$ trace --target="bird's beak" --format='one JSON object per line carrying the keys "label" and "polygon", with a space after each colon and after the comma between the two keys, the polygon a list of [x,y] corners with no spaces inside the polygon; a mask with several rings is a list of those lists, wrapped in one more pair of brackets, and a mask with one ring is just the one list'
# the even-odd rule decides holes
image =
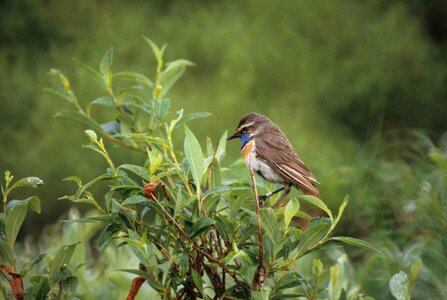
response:
{"label": "bird's beak", "polygon": [[236,131],[236,132],[232,134],[232,135],[227,138],[227,140],[231,140],[237,138],[241,136],[240,133],[241,132]]}

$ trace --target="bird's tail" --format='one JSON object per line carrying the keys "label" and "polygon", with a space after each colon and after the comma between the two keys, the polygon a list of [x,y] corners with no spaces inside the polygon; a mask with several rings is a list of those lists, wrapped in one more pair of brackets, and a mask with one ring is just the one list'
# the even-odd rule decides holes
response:
{"label": "bird's tail", "polygon": [[302,189],[303,193],[306,195],[310,195],[315,197],[320,198],[320,195],[318,189],[314,186],[312,184],[312,187],[310,187]]}

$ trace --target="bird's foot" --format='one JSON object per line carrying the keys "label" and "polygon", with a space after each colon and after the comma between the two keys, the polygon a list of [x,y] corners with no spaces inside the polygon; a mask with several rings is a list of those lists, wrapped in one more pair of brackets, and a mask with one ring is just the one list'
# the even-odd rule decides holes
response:
{"label": "bird's foot", "polygon": [[266,199],[269,197],[266,195],[259,195],[258,198],[259,200],[259,204],[261,208],[264,208],[265,207]]}

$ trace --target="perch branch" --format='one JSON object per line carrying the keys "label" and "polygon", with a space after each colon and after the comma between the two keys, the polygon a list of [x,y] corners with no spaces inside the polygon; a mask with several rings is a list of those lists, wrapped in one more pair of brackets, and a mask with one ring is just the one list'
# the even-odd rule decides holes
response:
{"label": "perch branch", "polygon": [[259,198],[257,190],[256,183],[253,170],[254,169],[250,168],[250,173],[256,205],[257,225],[258,230],[259,250],[258,263],[258,267],[256,273],[253,284],[253,288],[257,288],[259,290],[263,289],[264,285],[265,277],[265,270],[263,264],[263,251],[262,230],[262,226],[260,214],[260,207]]}

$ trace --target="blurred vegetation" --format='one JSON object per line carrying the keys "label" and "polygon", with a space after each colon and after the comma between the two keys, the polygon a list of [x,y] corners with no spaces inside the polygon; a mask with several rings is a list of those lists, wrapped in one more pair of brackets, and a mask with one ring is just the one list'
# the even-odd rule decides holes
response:
{"label": "blurred vegetation", "polygon": [[[391,276],[401,270],[408,272],[418,257],[423,258],[422,281],[416,282],[415,293],[418,298],[438,299],[446,295],[445,282],[447,248],[445,240],[445,176],[434,163],[433,158],[446,152],[447,88],[447,24],[447,5],[442,0],[313,2],[285,1],[278,3],[267,1],[127,1],[125,6],[119,1],[70,1],[8,0],[0,3],[0,140],[0,170],[12,170],[17,177],[36,175],[47,183],[37,192],[42,200],[42,215],[24,226],[26,232],[36,234],[43,224],[51,223],[68,210],[68,204],[55,199],[66,194],[70,186],[61,179],[73,174],[89,179],[100,173],[103,165],[90,153],[80,148],[82,132],[67,121],[56,120],[50,117],[65,105],[40,92],[49,82],[46,72],[55,65],[64,72],[79,92],[78,98],[84,104],[99,96],[92,82],[70,57],[94,66],[110,46],[114,46],[114,70],[130,69],[143,72],[154,65],[141,38],[143,33],[159,43],[169,42],[168,58],[183,57],[197,63],[170,93],[177,108],[184,107],[188,112],[209,111],[214,115],[203,122],[190,123],[197,135],[217,139],[225,129],[233,129],[242,114],[252,110],[266,114],[282,128],[304,160],[321,182],[322,196],[332,208],[338,206],[337,200],[350,193],[351,198],[341,230],[344,234],[381,242],[390,253],[385,257],[365,257],[361,252],[353,263],[363,264],[361,282],[368,294],[384,300],[392,297],[388,289],[379,291],[376,284],[386,285]],[[143,158],[137,154],[125,157],[126,161],[141,162]],[[125,160],[121,153],[110,149],[117,162]],[[238,150],[230,149],[228,159],[239,158]],[[432,294],[426,291],[433,285]]]}

